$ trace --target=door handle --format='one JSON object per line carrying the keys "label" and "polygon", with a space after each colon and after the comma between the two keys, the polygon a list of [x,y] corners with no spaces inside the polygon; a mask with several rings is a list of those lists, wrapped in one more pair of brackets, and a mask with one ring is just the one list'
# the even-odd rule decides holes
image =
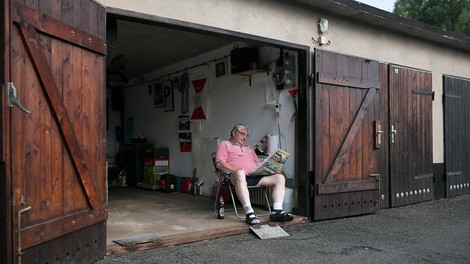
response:
{"label": "door handle", "polygon": [[16,88],[13,83],[14,82],[9,82],[8,85],[8,92],[7,90],[8,96],[8,105],[11,109],[12,108],[15,106],[16,106],[21,110],[26,113],[31,114],[31,111],[30,111],[24,107],[22,105],[19,101],[17,95]]}
{"label": "door handle", "polygon": [[394,125],[392,125],[391,128],[391,142],[392,144],[395,143],[395,136],[397,133],[398,132],[394,129]]}
{"label": "door handle", "polygon": [[384,133],[381,122],[379,121],[374,121],[375,127],[375,146],[373,146],[377,149],[381,147],[382,143],[382,134]]}

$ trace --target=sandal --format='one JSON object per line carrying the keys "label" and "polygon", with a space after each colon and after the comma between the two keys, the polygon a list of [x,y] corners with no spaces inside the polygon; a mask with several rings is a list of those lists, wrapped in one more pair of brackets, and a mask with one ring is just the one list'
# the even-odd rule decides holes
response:
{"label": "sandal", "polygon": [[246,222],[250,225],[256,225],[260,223],[259,219],[256,216],[253,212],[251,213],[246,214]]}
{"label": "sandal", "polygon": [[282,222],[291,221],[295,218],[289,213],[284,212],[286,211],[280,210],[274,210],[270,215],[270,220],[274,221],[275,222]]}

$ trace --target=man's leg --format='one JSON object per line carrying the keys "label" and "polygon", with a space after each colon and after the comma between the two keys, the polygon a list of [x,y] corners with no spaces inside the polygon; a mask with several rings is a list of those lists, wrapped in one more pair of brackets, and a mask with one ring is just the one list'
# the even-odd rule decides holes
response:
{"label": "man's leg", "polygon": [[242,205],[246,214],[246,222],[251,225],[259,224],[259,221],[254,213],[251,203],[247,186],[246,177],[246,173],[242,170],[240,170],[231,174],[230,179],[235,188],[236,193],[238,198]]}
{"label": "man's leg", "polygon": [[275,175],[266,176],[262,178],[258,184],[260,186],[264,186],[273,187],[272,194],[273,205],[273,209],[278,210],[282,210],[282,206],[284,198],[285,192],[285,177],[281,174],[273,174]]}
{"label": "man's leg", "polygon": [[258,184],[260,186],[268,186],[273,187],[272,197],[273,201],[273,210],[270,216],[271,221],[289,221],[293,220],[293,216],[291,214],[287,213],[283,210],[283,202],[285,194],[285,177],[281,174],[277,174],[264,177],[261,180]]}

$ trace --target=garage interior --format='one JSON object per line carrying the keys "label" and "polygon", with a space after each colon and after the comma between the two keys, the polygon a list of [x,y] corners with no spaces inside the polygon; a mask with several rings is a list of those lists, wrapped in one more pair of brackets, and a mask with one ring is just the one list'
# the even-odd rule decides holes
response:
{"label": "garage interior", "polygon": [[[227,211],[223,220],[218,219],[214,209],[214,198],[207,194],[203,196],[179,192],[164,192],[150,188],[143,188],[138,179],[127,178],[126,186],[122,186],[122,171],[125,167],[123,159],[130,157],[122,154],[123,144],[116,143],[120,134],[113,129],[116,124],[108,120],[119,120],[117,126],[126,127],[125,114],[126,105],[112,105],[127,101],[123,97],[116,101],[115,90],[124,97],[125,93],[136,86],[148,83],[145,75],[155,71],[223,47],[247,41],[239,37],[217,34],[199,29],[165,25],[123,16],[108,14],[107,31],[108,52],[106,76],[107,82],[107,120],[108,201],[107,242],[108,252],[122,253],[125,247],[152,244],[165,246],[190,242],[194,240],[209,239],[236,233],[249,232],[249,227],[243,220],[236,217],[233,211]],[[131,144],[147,142],[134,133]],[[297,216],[290,224],[300,223],[306,219]],[[262,205],[256,209],[258,215],[265,212]],[[268,222],[268,217],[260,217],[261,222]],[[230,208],[232,204],[226,204],[226,209]],[[216,178],[213,172],[209,177]],[[170,158],[171,167],[174,161]],[[249,80],[251,87],[251,76]]]}

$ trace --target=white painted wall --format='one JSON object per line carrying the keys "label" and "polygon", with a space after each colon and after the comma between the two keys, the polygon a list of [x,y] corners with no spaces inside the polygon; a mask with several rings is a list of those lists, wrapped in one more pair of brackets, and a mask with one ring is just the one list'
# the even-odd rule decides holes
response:
{"label": "white painted wall", "polygon": [[[433,75],[433,89],[436,93],[433,105],[433,163],[440,163],[444,161],[444,143],[442,89],[442,74],[448,74],[466,78],[470,78],[470,53],[457,50],[443,45],[439,45],[373,26],[355,22],[354,20],[323,13],[315,9],[311,9],[303,5],[295,5],[288,1],[250,0],[206,0],[202,1],[172,0],[99,0],[103,5],[141,13],[236,31],[310,46],[312,50],[319,47],[310,40],[318,37],[316,22],[320,16],[329,19],[330,29],[326,36],[332,44],[321,48],[340,53],[363,57],[375,60],[431,71]],[[211,103],[217,104],[222,100],[237,98],[236,102],[241,102],[240,96],[251,89],[241,77],[238,85],[223,79],[217,80],[213,92],[213,96],[223,96]],[[227,121],[226,123],[236,122],[247,114],[244,110],[239,110],[240,116],[224,117],[214,117],[214,122]],[[234,94],[230,92],[224,93],[220,91],[232,91],[227,88],[235,85],[240,93]],[[253,87],[259,87],[262,75],[253,79],[254,83]],[[212,122],[203,125],[205,131],[215,129]],[[270,114],[265,110],[258,110],[254,115],[265,116]],[[257,100],[250,96],[242,100],[247,103],[252,103]],[[274,128],[261,126],[254,134]]]}

